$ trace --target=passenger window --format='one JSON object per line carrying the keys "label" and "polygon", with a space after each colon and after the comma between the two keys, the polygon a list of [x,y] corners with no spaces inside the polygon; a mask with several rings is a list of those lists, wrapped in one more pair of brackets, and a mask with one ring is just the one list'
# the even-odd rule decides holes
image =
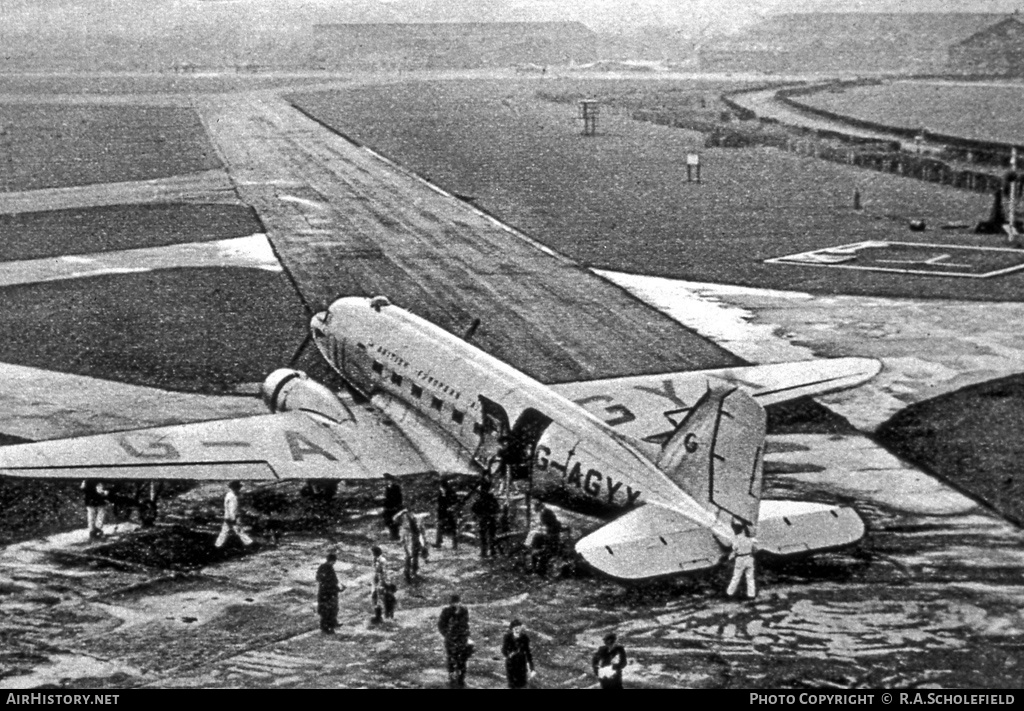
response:
{"label": "passenger window", "polygon": [[420,398],[423,393],[423,389],[419,385],[413,384],[411,387],[411,392],[412,396],[416,398]]}
{"label": "passenger window", "polygon": [[372,368],[373,372],[379,374],[383,374],[383,366],[380,362],[374,361]]}
{"label": "passenger window", "polygon": [[397,373],[392,373],[391,378],[391,382],[396,385],[400,386],[403,381],[403,377]]}
{"label": "passenger window", "polygon": [[433,397],[431,405],[434,409],[439,411],[442,409],[443,401],[437,397]]}
{"label": "passenger window", "polygon": [[457,410],[452,410],[452,420],[457,423],[460,424],[464,421],[464,412]]}

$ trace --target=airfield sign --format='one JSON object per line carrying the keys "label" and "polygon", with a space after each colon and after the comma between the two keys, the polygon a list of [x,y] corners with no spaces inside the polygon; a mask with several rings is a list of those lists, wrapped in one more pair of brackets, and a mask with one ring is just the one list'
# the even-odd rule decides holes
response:
{"label": "airfield sign", "polygon": [[1024,251],[1018,249],[879,241],[866,241],[842,246],[831,247],[765,260],[768,264],[788,264],[936,276],[971,278],[986,278],[1008,274],[1024,269]]}

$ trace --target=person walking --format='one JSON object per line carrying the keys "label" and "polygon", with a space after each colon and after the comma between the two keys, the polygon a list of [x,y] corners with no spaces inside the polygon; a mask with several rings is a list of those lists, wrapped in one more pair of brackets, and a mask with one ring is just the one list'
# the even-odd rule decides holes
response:
{"label": "person walking", "polygon": [[444,640],[450,688],[465,688],[465,679],[467,668],[467,662],[473,651],[473,646],[470,639],[469,616],[469,611],[461,602],[459,594],[451,594],[449,605],[443,608],[438,619],[438,630]]}
{"label": "person walking", "polygon": [[448,480],[441,478],[437,498],[437,524],[435,544],[435,548],[441,548],[444,534],[451,534],[453,551],[458,549],[458,512],[459,504],[458,495]]}
{"label": "person walking", "polygon": [[83,492],[87,518],[88,535],[90,539],[98,539],[104,537],[103,527],[109,494],[101,481],[94,479],[85,479],[80,486]]}
{"label": "person walking", "polygon": [[522,623],[518,619],[514,619],[509,623],[509,628],[504,637],[501,650],[505,660],[508,688],[526,688],[536,672],[534,668],[530,646],[530,641]]}
{"label": "person walking", "polygon": [[483,480],[480,484],[477,500],[473,504],[471,510],[477,521],[481,557],[486,558],[495,553],[495,542],[497,523],[497,517],[500,510],[499,502],[491,491],[491,486],[487,480]]}
{"label": "person walking", "polygon": [[383,477],[385,484],[383,506],[383,519],[392,541],[399,541],[399,527],[394,518],[404,509],[402,488],[395,477],[389,473],[384,473]]}
{"label": "person walking", "polygon": [[595,674],[598,678],[602,689],[622,689],[622,670],[627,664],[626,652],[622,646],[617,643],[617,635],[609,632],[603,639],[604,644],[598,648],[592,658],[592,667]]}
{"label": "person walking", "polygon": [[756,549],[756,539],[749,535],[749,529],[744,525],[733,523],[733,530],[735,535],[731,543],[731,550],[729,559],[734,561],[733,574],[727,590],[727,596],[733,596],[738,590],[740,582],[745,578],[747,597],[751,599],[756,598],[756,591],[754,553]]}
{"label": "person walking", "polygon": [[318,603],[317,608],[320,619],[320,630],[326,634],[333,634],[338,625],[337,617],[339,608],[338,599],[341,589],[334,567],[338,557],[333,551],[326,555],[326,561],[319,566],[316,575],[318,586]]}
{"label": "person walking", "polygon": [[240,481],[235,480],[228,483],[228,490],[224,499],[224,514],[222,528],[215,544],[215,548],[222,548],[231,534],[237,536],[244,546],[248,547],[253,544],[253,540],[242,529],[240,516],[239,493],[242,487]]}
{"label": "person walking", "polygon": [[375,545],[370,548],[373,561],[373,574],[371,599],[375,615],[371,619],[371,624],[379,624],[383,622],[383,610],[389,582],[388,577],[387,561],[380,546]]}

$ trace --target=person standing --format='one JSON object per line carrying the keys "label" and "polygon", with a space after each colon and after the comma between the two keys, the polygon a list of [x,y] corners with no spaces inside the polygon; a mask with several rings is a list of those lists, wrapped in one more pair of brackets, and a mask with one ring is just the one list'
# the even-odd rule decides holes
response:
{"label": "person standing", "polygon": [[410,583],[418,577],[419,559],[422,554],[426,560],[425,549],[425,541],[421,522],[416,515],[408,511],[408,509],[403,509],[395,518],[400,530],[400,539],[403,546],[405,557],[404,575],[406,582]]}
{"label": "person standing", "polygon": [[399,541],[399,527],[394,517],[404,509],[403,493],[400,485],[393,475],[384,472],[383,476],[385,484],[383,507],[383,517],[385,525],[389,532],[391,540]]}
{"label": "person standing", "polygon": [[628,662],[624,648],[617,643],[617,635],[609,632],[603,639],[604,644],[597,649],[592,659],[592,667],[595,674],[598,678],[602,689],[622,689],[622,671]]}
{"label": "person standing", "polygon": [[472,644],[470,640],[469,617],[469,610],[461,603],[459,594],[451,594],[449,605],[442,609],[438,621],[438,629],[444,640],[450,688],[460,688],[465,687],[465,681],[467,661],[473,650]]}
{"label": "person standing", "polygon": [[561,552],[561,537],[563,526],[552,509],[545,504],[541,504],[539,518],[539,520],[545,531],[545,543],[547,547],[547,555],[549,561],[558,556]]}
{"label": "person standing", "polygon": [[341,589],[334,567],[338,557],[333,551],[326,555],[326,562],[320,565],[316,574],[316,578],[318,585],[318,612],[320,619],[320,630],[326,634],[334,634],[338,621],[337,617],[339,608],[338,597]]}
{"label": "person standing", "polygon": [[490,483],[486,480],[481,480],[478,496],[471,509],[477,520],[481,557],[485,558],[494,554],[497,523],[497,518],[500,508],[499,502],[491,491]]}
{"label": "person standing", "polygon": [[371,624],[380,624],[383,620],[383,608],[389,583],[388,578],[387,561],[380,546],[375,545],[370,548],[373,559],[373,574],[371,599],[375,614],[371,620]]}
{"label": "person standing", "polygon": [[732,548],[729,557],[734,563],[733,574],[727,590],[727,596],[733,596],[738,590],[740,582],[745,578],[747,598],[752,598],[756,597],[754,554],[756,547],[756,539],[750,536],[748,528],[738,523],[733,523],[733,530],[735,535],[731,543]]}
{"label": "person standing", "polygon": [[504,637],[501,650],[505,660],[507,679],[509,688],[526,688],[530,680],[535,674],[530,645],[529,636],[525,633],[523,624],[517,619],[513,619],[509,624],[509,628]]}
{"label": "person standing", "polygon": [[87,479],[82,482],[81,486],[84,496],[84,504],[86,508],[88,533],[90,539],[104,538],[103,526],[109,494],[101,481],[94,479]]}
{"label": "person standing", "polygon": [[241,525],[239,501],[238,496],[242,486],[239,480],[233,480],[228,485],[228,490],[224,499],[224,513],[222,529],[215,543],[216,549],[224,546],[230,534],[236,535],[245,547],[253,545],[253,540],[246,534]]}
{"label": "person standing", "polygon": [[444,534],[450,534],[452,538],[452,550],[458,550],[458,527],[457,514],[459,506],[458,495],[448,480],[441,479],[437,499],[437,525],[435,547],[441,548]]}

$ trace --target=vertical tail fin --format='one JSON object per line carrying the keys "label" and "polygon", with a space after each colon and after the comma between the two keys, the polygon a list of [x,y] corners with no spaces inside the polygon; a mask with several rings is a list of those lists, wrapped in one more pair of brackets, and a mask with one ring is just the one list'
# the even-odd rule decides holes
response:
{"label": "vertical tail fin", "polygon": [[658,467],[681,488],[700,503],[711,504],[735,518],[754,526],[757,522],[762,486],[766,415],[763,407],[742,390],[718,381],[709,381],[708,391],[693,407],[664,446],[656,462]]}

